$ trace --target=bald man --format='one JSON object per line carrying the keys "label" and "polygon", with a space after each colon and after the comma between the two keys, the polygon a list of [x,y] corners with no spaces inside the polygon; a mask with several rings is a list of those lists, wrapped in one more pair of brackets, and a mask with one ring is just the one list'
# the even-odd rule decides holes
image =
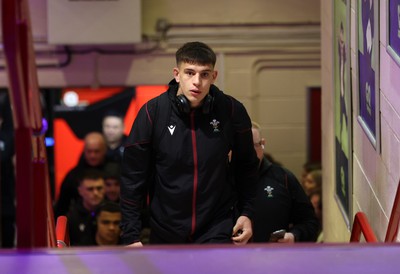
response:
{"label": "bald man", "polygon": [[67,173],[62,183],[59,198],[54,209],[55,217],[66,215],[71,205],[80,197],[77,189],[79,184],[79,180],[86,169],[97,169],[103,172],[106,161],[107,144],[102,134],[98,132],[89,132],[84,139],[84,148],[82,160],[78,162],[78,164]]}
{"label": "bald man", "polygon": [[88,166],[92,167],[96,167],[104,163],[107,150],[107,144],[105,139],[101,133],[95,132],[91,132],[86,135],[84,140],[85,144],[84,149],[84,159],[88,165]]}

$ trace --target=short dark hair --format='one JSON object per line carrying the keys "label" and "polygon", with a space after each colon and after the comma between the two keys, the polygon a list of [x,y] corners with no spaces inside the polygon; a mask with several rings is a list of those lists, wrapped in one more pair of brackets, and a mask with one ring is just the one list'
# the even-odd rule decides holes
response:
{"label": "short dark hair", "polygon": [[121,119],[123,121],[124,121],[124,117],[123,113],[120,112],[116,110],[112,109],[110,110],[108,110],[104,113],[102,121],[104,121],[105,118],[111,117],[115,117]]}
{"label": "short dark hair", "polygon": [[97,180],[100,179],[104,179],[104,172],[98,169],[92,168],[86,168],[88,169],[84,169],[79,172],[78,177],[79,185],[81,185],[84,180],[87,179]]}
{"label": "short dark hair", "polygon": [[117,162],[110,161],[105,164],[104,171],[104,178],[107,179],[111,178],[115,179],[120,180],[121,174],[121,164]]}
{"label": "short dark hair", "polygon": [[204,43],[200,42],[188,42],[178,49],[176,53],[176,61],[177,65],[183,62],[193,64],[198,64],[203,65],[212,64],[212,66],[215,66],[216,60],[216,55],[210,47]]}
{"label": "short dark hair", "polygon": [[121,211],[120,205],[118,203],[107,201],[103,201],[99,206],[96,211],[96,216],[99,216],[100,213],[104,211],[107,212],[116,213],[120,213]]}
{"label": "short dark hair", "polygon": [[303,166],[304,171],[308,172],[306,173],[313,171],[313,170],[322,169],[322,166],[320,162],[316,162],[310,161],[303,164]]}

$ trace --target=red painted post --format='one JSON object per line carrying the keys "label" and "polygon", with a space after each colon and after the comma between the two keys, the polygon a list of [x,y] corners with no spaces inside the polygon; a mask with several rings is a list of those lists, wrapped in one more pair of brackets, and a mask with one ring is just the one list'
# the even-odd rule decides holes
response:
{"label": "red painted post", "polygon": [[32,190],[33,201],[33,205],[34,211],[33,210],[34,230],[34,247],[44,247],[48,246],[47,210],[46,189],[46,171],[45,167],[46,159],[42,154],[44,144],[44,140],[42,136],[38,137],[33,137],[34,149],[38,154],[33,154],[33,180],[34,186]]}
{"label": "red painted post", "polygon": [[57,247],[60,248],[68,247],[70,244],[68,226],[68,221],[66,216],[60,216],[57,218],[56,231]]}
{"label": "red painted post", "polygon": [[13,112],[16,150],[16,193],[17,207],[16,211],[17,233],[17,247],[21,248],[42,247],[49,246],[51,242],[55,243],[55,232],[54,221],[50,221],[53,217],[51,208],[50,193],[47,188],[49,183],[46,153],[44,147],[44,138],[42,130],[42,117],[37,76],[30,21],[29,10],[27,0],[16,0],[14,1],[2,1],[2,15],[3,39],[9,83],[9,91]]}
{"label": "red painted post", "polygon": [[21,33],[20,27],[17,23],[18,20],[17,15],[19,11],[18,6],[19,1],[2,1],[3,7],[3,39],[6,56],[7,69],[10,87],[9,92],[13,110],[15,135],[16,169],[16,193],[17,207],[16,212],[17,234],[17,247],[32,247],[33,243],[32,216],[33,209],[31,199],[32,174],[31,157],[32,149],[31,142],[26,141],[31,138],[32,134],[29,125],[29,118],[25,93],[26,87],[26,82],[23,76],[22,50],[19,43]]}

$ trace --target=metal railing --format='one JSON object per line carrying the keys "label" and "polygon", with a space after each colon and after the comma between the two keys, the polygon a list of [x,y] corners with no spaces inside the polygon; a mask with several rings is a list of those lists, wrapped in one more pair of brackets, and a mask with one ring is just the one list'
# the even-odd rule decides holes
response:
{"label": "metal railing", "polygon": [[16,208],[17,248],[50,247],[56,247],[54,217],[50,192],[47,157],[45,148],[41,105],[39,98],[39,91],[35,59],[35,54],[33,48],[31,27],[28,0],[15,0],[11,1],[2,1],[2,34],[9,85],[8,91],[12,107],[15,138],[16,170]]}
{"label": "metal railing", "polygon": [[399,227],[400,215],[400,179],[399,181],[396,194],[394,201],[390,218],[385,239],[385,242],[396,242]]}
{"label": "metal railing", "polygon": [[355,216],[352,229],[351,234],[350,242],[360,242],[361,236],[362,234],[367,242],[378,242],[378,241],[372,229],[366,216],[363,212],[357,212]]}
{"label": "metal railing", "polygon": [[68,247],[70,246],[70,242],[68,228],[68,221],[66,216],[59,216],[57,219],[56,233],[57,245],[58,248],[63,248]]}

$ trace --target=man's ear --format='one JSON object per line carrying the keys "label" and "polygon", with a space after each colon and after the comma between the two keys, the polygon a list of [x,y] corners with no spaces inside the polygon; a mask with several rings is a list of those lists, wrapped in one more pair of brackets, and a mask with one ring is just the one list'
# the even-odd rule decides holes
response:
{"label": "man's ear", "polygon": [[216,81],[218,75],[218,71],[216,70],[214,70],[212,74],[213,78],[212,84],[213,83]]}
{"label": "man's ear", "polygon": [[175,67],[173,70],[173,74],[176,82],[179,83],[179,68]]}
{"label": "man's ear", "polygon": [[264,151],[265,148],[265,138],[261,138],[261,146]]}

